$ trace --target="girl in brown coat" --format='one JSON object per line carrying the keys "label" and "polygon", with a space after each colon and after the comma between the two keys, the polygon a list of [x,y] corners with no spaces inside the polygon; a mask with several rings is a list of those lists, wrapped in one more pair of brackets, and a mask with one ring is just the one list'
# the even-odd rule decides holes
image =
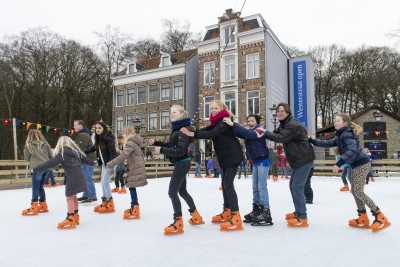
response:
{"label": "girl in brown coat", "polygon": [[107,163],[107,168],[113,168],[117,165],[127,160],[128,164],[127,171],[127,176],[126,187],[129,188],[130,193],[131,197],[131,208],[124,211],[123,219],[140,219],[140,212],[136,188],[147,185],[145,165],[144,156],[141,150],[141,147],[143,143],[142,137],[138,134],[135,134],[134,129],[130,127],[126,127],[122,129],[123,140],[124,142],[124,148],[120,155]]}

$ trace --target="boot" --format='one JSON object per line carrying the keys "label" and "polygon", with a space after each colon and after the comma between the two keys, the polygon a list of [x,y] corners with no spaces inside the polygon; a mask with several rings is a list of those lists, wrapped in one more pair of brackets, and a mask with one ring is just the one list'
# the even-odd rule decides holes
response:
{"label": "boot", "polygon": [[98,212],[101,213],[108,213],[115,212],[115,207],[113,202],[113,198],[112,197],[107,201],[106,202],[105,206],[103,206],[100,208],[99,208]]}
{"label": "boot", "polygon": [[260,210],[260,209],[259,205],[258,205],[254,203],[253,202],[253,207],[252,211],[248,214],[245,215],[244,218],[243,222],[247,223],[251,223],[252,222],[254,217],[257,216],[257,215]]}
{"label": "boot", "polygon": [[220,185],[219,190],[222,190],[222,186],[221,187]]}
{"label": "boot", "polygon": [[120,191],[117,193],[122,194],[126,194],[127,192],[126,191],[126,187],[124,187],[126,186],[122,187]]}
{"label": "boot", "polygon": [[285,217],[285,221],[286,220],[294,219],[296,217],[296,213],[294,212],[290,213],[287,213]]}
{"label": "boot", "polygon": [[391,224],[388,220],[386,216],[382,213],[378,207],[377,206],[377,210],[375,212],[371,211],[374,216],[375,216],[375,219],[373,223],[370,227],[372,231],[373,232],[377,232],[386,228],[390,226]]}
{"label": "boot", "polygon": [[340,187],[340,191],[349,191],[350,190],[348,184],[345,184],[341,189]]}
{"label": "boot", "polygon": [[114,193],[119,193],[121,191],[119,187],[115,187],[117,188],[112,189],[111,192]]}
{"label": "boot", "polygon": [[369,224],[370,222],[366,213],[366,212],[365,208],[364,210],[357,210],[358,214],[359,217],[356,219],[349,220],[349,226],[353,227],[364,228],[370,228]]}
{"label": "boot", "polygon": [[278,181],[278,176],[273,175],[275,176],[273,176],[273,181],[276,182]]}
{"label": "boot", "polygon": [[242,221],[239,210],[235,212],[232,212],[231,217],[231,219],[225,222],[220,225],[220,230],[223,231],[230,231],[243,230]]}
{"label": "boot", "polygon": [[308,219],[300,219],[296,217],[292,219],[288,219],[287,222],[288,223],[287,226],[292,227],[306,227],[310,226],[308,224]]}
{"label": "boot", "polygon": [[67,213],[67,218],[63,221],[59,223],[57,228],[62,229],[72,229],[76,228],[76,226],[74,220],[74,213]]}
{"label": "boot", "polygon": [[104,197],[102,197],[102,203],[99,205],[94,207],[94,212],[98,212],[100,208],[105,207],[106,205],[106,198]]}
{"label": "boot", "polygon": [[231,213],[230,209],[224,208],[223,212],[220,214],[216,215],[212,217],[212,223],[218,223],[225,222],[231,219]]}
{"label": "boot", "polygon": [[177,218],[174,214],[174,222],[167,227],[164,228],[164,233],[165,235],[174,234],[180,234],[184,232],[183,228],[184,228],[183,222],[182,220],[182,216],[178,216]]}
{"label": "boot", "polygon": [[79,221],[79,217],[80,219],[78,212],[78,210],[75,210],[74,213],[73,220],[75,224],[75,225],[79,225],[80,224]]}
{"label": "boot", "polygon": [[50,211],[48,209],[48,207],[46,201],[43,201],[39,203],[38,212],[43,213]]}
{"label": "boot", "polygon": [[258,213],[252,218],[253,222],[251,225],[254,226],[264,226],[273,225],[271,214],[269,208],[266,208],[261,205],[260,204],[260,209]]}
{"label": "boot", "polygon": [[196,208],[193,212],[190,212],[190,209],[189,211],[191,216],[192,216],[191,219],[188,220],[188,222],[192,225],[204,224],[204,222],[202,218]]}
{"label": "boot", "polygon": [[22,215],[25,216],[34,216],[38,215],[39,209],[38,205],[38,201],[36,201],[31,203],[31,207],[22,211]]}
{"label": "boot", "polygon": [[139,204],[135,204],[137,205],[131,206],[131,208],[124,211],[124,214],[123,219],[140,219],[140,209]]}
{"label": "boot", "polygon": [[47,184],[44,184],[43,187],[52,187],[51,183]]}

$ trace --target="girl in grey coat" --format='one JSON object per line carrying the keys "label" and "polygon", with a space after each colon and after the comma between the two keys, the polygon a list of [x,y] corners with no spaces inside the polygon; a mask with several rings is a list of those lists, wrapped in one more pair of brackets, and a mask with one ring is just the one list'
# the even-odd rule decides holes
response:
{"label": "girl in grey coat", "polygon": [[58,224],[58,228],[75,228],[78,223],[79,225],[78,204],[77,194],[87,190],[86,180],[81,165],[83,164],[94,165],[94,162],[85,156],[85,155],[72,140],[72,139],[66,136],[61,136],[54,151],[56,156],[52,159],[34,168],[32,172],[36,172],[48,169],[61,164],[65,172],[66,178],[66,183],[65,192],[67,203],[68,211],[66,220],[63,221]]}

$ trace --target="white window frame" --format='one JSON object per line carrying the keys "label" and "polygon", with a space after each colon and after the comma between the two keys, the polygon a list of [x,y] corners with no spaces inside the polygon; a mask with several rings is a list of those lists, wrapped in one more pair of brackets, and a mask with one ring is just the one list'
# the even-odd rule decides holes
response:
{"label": "white window frame", "polygon": [[[204,108],[204,118],[205,120],[209,120],[210,114],[211,116],[210,108],[210,104],[214,99],[215,101],[215,97],[213,96],[207,96],[203,98]],[[208,100],[206,103],[206,99]],[[207,117],[207,113],[208,111],[208,115]]]}
{"label": "white window frame", "polygon": [[[254,90],[256,91],[248,91],[246,94],[246,99],[247,107],[246,109],[247,115],[252,114],[260,114],[260,91],[258,90]],[[253,103],[253,109],[252,111],[248,110],[250,109],[249,101],[251,100]],[[256,101],[254,100],[258,100],[258,112],[256,112],[255,107],[256,106],[254,102]],[[258,96],[254,96],[250,97],[249,96],[250,93],[258,93]]]}
{"label": "white window frame", "polygon": [[[139,88],[138,86],[137,93],[137,104],[145,104],[146,102],[146,88],[144,86],[140,86]],[[144,96],[143,99],[144,102],[139,102],[139,90],[142,89],[143,89]]]}
{"label": "white window frame", "polygon": [[[156,131],[157,129],[157,112],[149,112],[148,115],[148,131]],[[155,123],[154,127],[152,127],[154,122],[154,125]],[[155,113],[155,118],[154,116]]]}
{"label": "white window frame", "polygon": [[230,44],[236,43],[236,35],[231,33],[235,32],[235,26],[233,25],[230,26],[228,26],[223,29],[224,35],[224,43],[225,45]]}
{"label": "white window frame", "polygon": [[[129,126],[134,126],[133,121],[135,119],[133,114],[126,114],[126,124],[124,125]],[[130,123],[131,122],[133,123]]]}
{"label": "white window frame", "polygon": [[[260,76],[260,70],[259,57],[259,53],[252,53],[254,54],[250,54],[246,55],[246,78],[249,79],[259,78]],[[254,59],[250,58],[252,57],[256,57]],[[251,76],[251,71],[254,74],[252,75]]]}
{"label": "white window frame", "polygon": [[[173,82],[173,98],[171,99],[175,100],[179,99],[183,99],[183,81],[181,80],[176,80],[174,81]],[[177,87],[176,84],[177,83],[179,82],[181,83],[180,87]],[[179,90],[178,95],[177,97],[176,94],[176,89],[178,89]]]}
{"label": "white window frame", "polygon": [[[231,56],[225,56],[224,59],[224,73],[223,78],[224,76],[224,81],[231,81],[236,80],[236,57],[233,55],[229,55]],[[230,60],[229,61],[229,62],[226,61]]]}
{"label": "white window frame", "polygon": [[[116,107],[122,107],[124,103],[124,90],[116,90]],[[122,94],[119,93],[123,92],[122,93]]]}
{"label": "white window frame", "polygon": [[168,56],[162,56],[161,61],[162,59],[162,65],[163,67],[171,65],[169,64],[170,62],[170,57]]}
{"label": "white window frame", "polygon": [[[157,102],[157,85],[155,84],[150,84],[148,87],[148,103],[153,103]],[[151,101],[150,96],[151,96],[151,92],[150,94],[151,90],[150,89],[153,85],[155,89],[155,101]],[[153,89],[152,91],[154,91]]]}
{"label": "white window frame", "polygon": [[[238,106],[237,91],[231,90],[223,92],[222,97],[223,97],[223,101],[227,106],[229,111],[236,117],[238,116]],[[226,95],[229,95],[227,94],[232,94],[234,95],[234,99],[226,99]],[[235,111],[233,111],[231,107],[232,105],[232,100],[235,104]],[[229,101],[229,104],[226,103]]]}
{"label": "white window frame", "polygon": [[[165,83],[161,83],[160,86],[160,102],[170,101],[170,83],[168,82],[163,82]],[[163,95],[162,97],[163,91],[167,91],[164,89],[163,90],[163,85],[166,84],[168,85],[168,95],[167,99],[163,99]]]}
{"label": "white window frame", "polygon": [[[126,105],[127,106],[131,106],[135,104],[135,94],[136,94],[135,90],[136,92],[135,88],[130,88],[128,89],[127,90]],[[132,100],[130,104],[130,100],[129,102],[131,96]],[[129,91],[134,92],[130,94]]]}
{"label": "white window frame", "polygon": [[[164,130],[169,129],[170,123],[170,115],[169,117],[170,113],[169,110],[164,110],[160,111],[160,130]],[[163,120],[165,120],[164,124],[163,125]]]}
{"label": "white window frame", "polygon": [[141,124],[145,126],[146,128],[146,114],[144,113],[137,113],[137,118],[140,120]]}
{"label": "white window frame", "polygon": [[122,115],[118,115],[116,119],[116,129],[118,133],[121,133],[122,131],[123,126],[124,128],[124,117]]}
{"label": "white window frame", "polygon": [[204,65],[204,85],[210,85],[215,83],[215,61],[211,61],[209,62],[205,62]]}

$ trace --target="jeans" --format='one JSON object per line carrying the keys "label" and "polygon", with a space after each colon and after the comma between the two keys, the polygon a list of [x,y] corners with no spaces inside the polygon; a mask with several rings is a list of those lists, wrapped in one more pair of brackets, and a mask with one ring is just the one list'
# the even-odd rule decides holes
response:
{"label": "jeans", "polygon": [[120,183],[122,188],[123,186],[124,188],[125,184],[123,176],[125,172],[125,170],[120,170],[116,172],[115,179],[115,183],[116,187],[119,187]]}
{"label": "jeans", "polygon": [[237,172],[238,166],[234,166],[234,167],[223,168],[222,177],[222,188],[224,203],[224,208],[229,208],[233,212],[239,211],[238,200],[236,192],[234,188],[234,186],[233,182]]}
{"label": "jeans", "polygon": [[181,203],[178,194],[183,198],[189,207],[190,211],[194,211],[196,208],[193,200],[189,193],[188,193],[186,188],[187,182],[186,174],[187,174],[190,168],[191,162],[189,161],[184,161],[182,162],[178,162],[174,163],[174,168],[172,176],[170,181],[168,193],[172,203],[174,211],[174,216],[179,217],[177,216],[182,216],[182,212]]}
{"label": "jeans", "polygon": [[131,199],[131,206],[138,205],[138,198],[136,188],[129,188]]}
{"label": "jeans", "polygon": [[195,175],[196,175],[200,176],[201,174],[201,167],[200,163],[196,162],[195,161],[196,168]]}
{"label": "jeans", "polygon": [[39,200],[40,198],[40,202],[42,202],[46,200],[46,197],[44,187],[43,187],[46,180],[48,176],[48,170],[41,172],[32,173],[32,197],[31,202],[35,202]]}
{"label": "jeans", "polygon": [[267,179],[269,170],[269,166],[267,166],[259,165],[261,166],[253,165],[253,172],[252,176],[253,180],[252,182],[253,194],[253,203],[255,204],[264,206],[265,208],[269,208],[269,198],[267,186]]}
{"label": "jeans", "polygon": [[315,168],[311,168],[310,172],[307,179],[305,186],[304,195],[305,193],[306,202],[308,202],[312,203],[313,201],[313,190],[311,186],[311,179],[313,175],[314,169]]}
{"label": "jeans", "polygon": [[49,184],[49,180],[51,181],[51,185],[55,185],[56,184],[55,179],[55,178],[54,174],[52,170],[49,170],[48,173],[48,175],[46,179],[45,184]]}
{"label": "jeans", "polygon": [[103,197],[105,197],[108,201],[112,196],[110,182],[113,169],[112,169],[107,168],[103,163],[102,167],[101,178],[101,184],[103,193]]}
{"label": "jeans", "polygon": [[341,178],[343,182],[344,185],[348,184],[347,180],[346,179],[346,175],[347,177],[347,178],[351,183],[352,168],[349,166],[345,166],[347,167],[344,167],[342,172],[341,174]]}
{"label": "jeans", "polygon": [[84,197],[86,197],[90,199],[97,199],[96,192],[96,190],[93,179],[93,174],[95,166],[84,164],[82,165],[82,169],[84,173],[87,185],[87,191],[84,191],[83,196]]}
{"label": "jeans", "polygon": [[304,189],[305,189],[305,185],[309,176],[311,169],[314,165],[314,161],[312,161],[302,166],[297,168],[292,168],[292,176],[290,180],[289,185],[293,201],[295,207],[295,211],[297,218],[302,219],[307,219],[307,211],[306,207]]}

